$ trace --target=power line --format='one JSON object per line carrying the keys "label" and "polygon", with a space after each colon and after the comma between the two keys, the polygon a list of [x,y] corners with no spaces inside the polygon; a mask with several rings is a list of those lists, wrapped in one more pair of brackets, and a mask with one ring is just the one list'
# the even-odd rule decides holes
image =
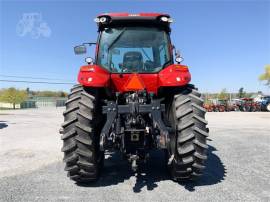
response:
{"label": "power line", "polygon": [[68,84],[73,85],[76,83],[61,82],[52,82],[38,81],[30,81],[16,80],[1,80],[0,78],[0,82],[10,82],[25,83],[32,83],[47,84]]}
{"label": "power line", "polygon": [[23,76],[18,76],[10,75],[6,75],[0,74],[0,77],[4,77],[15,78],[19,78],[34,79],[48,80],[52,80],[67,81],[63,79],[53,78],[38,77]]}

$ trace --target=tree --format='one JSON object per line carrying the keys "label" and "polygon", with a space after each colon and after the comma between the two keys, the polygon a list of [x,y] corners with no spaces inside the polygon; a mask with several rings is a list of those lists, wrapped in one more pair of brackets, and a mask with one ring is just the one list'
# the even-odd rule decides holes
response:
{"label": "tree", "polygon": [[66,93],[62,91],[59,92],[61,98],[62,97],[67,97],[67,93]]}
{"label": "tree", "polygon": [[265,72],[259,76],[259,80],[262,81],[266,81],[266,86],[267,84],[270,88],[270,65],[266,65],[265,68]]}
{"label": "tree", "polygon": [[246,96],[246,92],[245,92],[243,87],[241,87],[238,92],[238,97],[241,98],[245,97]]}
{"label": "tree", "polygon": [[26,92],[29,97],[30,92],[30,88],[28,87],[27,86],[26,91]]}
{"label": "tree", "polygon": [[226,100],[229,99],[229,94],[227,92],[226,88],[222,89],[222,90],[218,95],[218,99],[222,100]]}
{"label": "tree", "polygon": [[67,93],[62,91],[37,91],[33,93],[34,96],[47,97],[67,97]]}
{"label": "tree", "polygon": [[26,91],[22,90],[20,90],[13,88],[7,88],[9,89],[4,89],[1,91],[0,98],[1,101],[13,104],[13,109],[15,109],[15,105],[18,104],[19,104],[26,100],[27,96],[27,95]]}

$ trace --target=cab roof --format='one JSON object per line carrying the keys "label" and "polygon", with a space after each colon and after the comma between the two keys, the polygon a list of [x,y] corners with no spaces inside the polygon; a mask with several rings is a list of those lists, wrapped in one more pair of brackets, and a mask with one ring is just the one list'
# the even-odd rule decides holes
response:
{"label": "cab roof", "polygon": [[[161,20],[162,17],[166,17],[168,19],[172,20],[170,16],[168,14],[160,13],[138,13],[136,14],[123,12],[121,13],[105,13],[98,15],[96,19],[95,20],[97,23],[99,30],[99,31],[106,27],[127,26],[154,26],[164,28],[168,31],[170,31],[170,22],[165,22]],[[101,22],[98,20],[103,18],[104,16],[107,20],[105,22]]]}
{"label": "cab roof", "polygon": [[160,13],[139,13],[135,14],[124,12],[120,12],[122,13],[104,13],[97,16],[99,17],[104,16],[119,17],[128,17],[126,18],[135,16],[142,17],[152,17],[165,16],[169,16],[168,14]]}

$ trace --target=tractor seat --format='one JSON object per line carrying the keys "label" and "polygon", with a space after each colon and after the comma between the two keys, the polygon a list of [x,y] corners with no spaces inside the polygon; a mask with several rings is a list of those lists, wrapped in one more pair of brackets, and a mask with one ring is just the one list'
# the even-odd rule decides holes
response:
{"label": "tractor seat", "polygon": [[123,68],[127,69],[127,71],[141,71],[143,67],[143,57],[141,53],[136,51],[129,51],[131,52],[127,52],[124,54],[123,61]]}

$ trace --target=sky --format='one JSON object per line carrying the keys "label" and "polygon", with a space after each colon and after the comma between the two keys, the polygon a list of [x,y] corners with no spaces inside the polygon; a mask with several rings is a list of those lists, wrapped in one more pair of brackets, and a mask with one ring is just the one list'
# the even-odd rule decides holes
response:
{"label": "sky", "polygon": [[[85,64],[84,59],[87,55],[83,56],[76,56],[73,51],[73,47],[84,42],[95,42],[97,37],[97,26],[93,20],[98,14],[106,12],[128,12],[132,13],[145,12],[160,12],[170,14],[173,18],[171,38],[173,43],[180,52],[184,58],[183,64],[189,65],[192,76],[192,82],[203,92],[219,92],[224,88],[231,92],[237,92],[240,87],[244,87],[245,91],[252,92],[262,91],[270,95],[270,90],[263,83],[258,81],[258,76],[264,72],[264,66],[270,63],[270,1],[256,0],[198,1],[165,0],[161,1],[147,0],[124,0],[120,1],[110,0],[88,1],[50,1],[14,1],[0,0],[0,80],[15,80],[40,81],[62,83],[75,83],[80,66]],[[0,81],[0,88],[14,87],[24,89],[28,87],[34,90],[61,90],[68,91],[72,85],[66,84],[9,83]],[[7,77],[8,76],[33,77],[38,79]],[[88,55],[93,57],[93,47]],[[31,20],[35,16],[35,21]]]}

